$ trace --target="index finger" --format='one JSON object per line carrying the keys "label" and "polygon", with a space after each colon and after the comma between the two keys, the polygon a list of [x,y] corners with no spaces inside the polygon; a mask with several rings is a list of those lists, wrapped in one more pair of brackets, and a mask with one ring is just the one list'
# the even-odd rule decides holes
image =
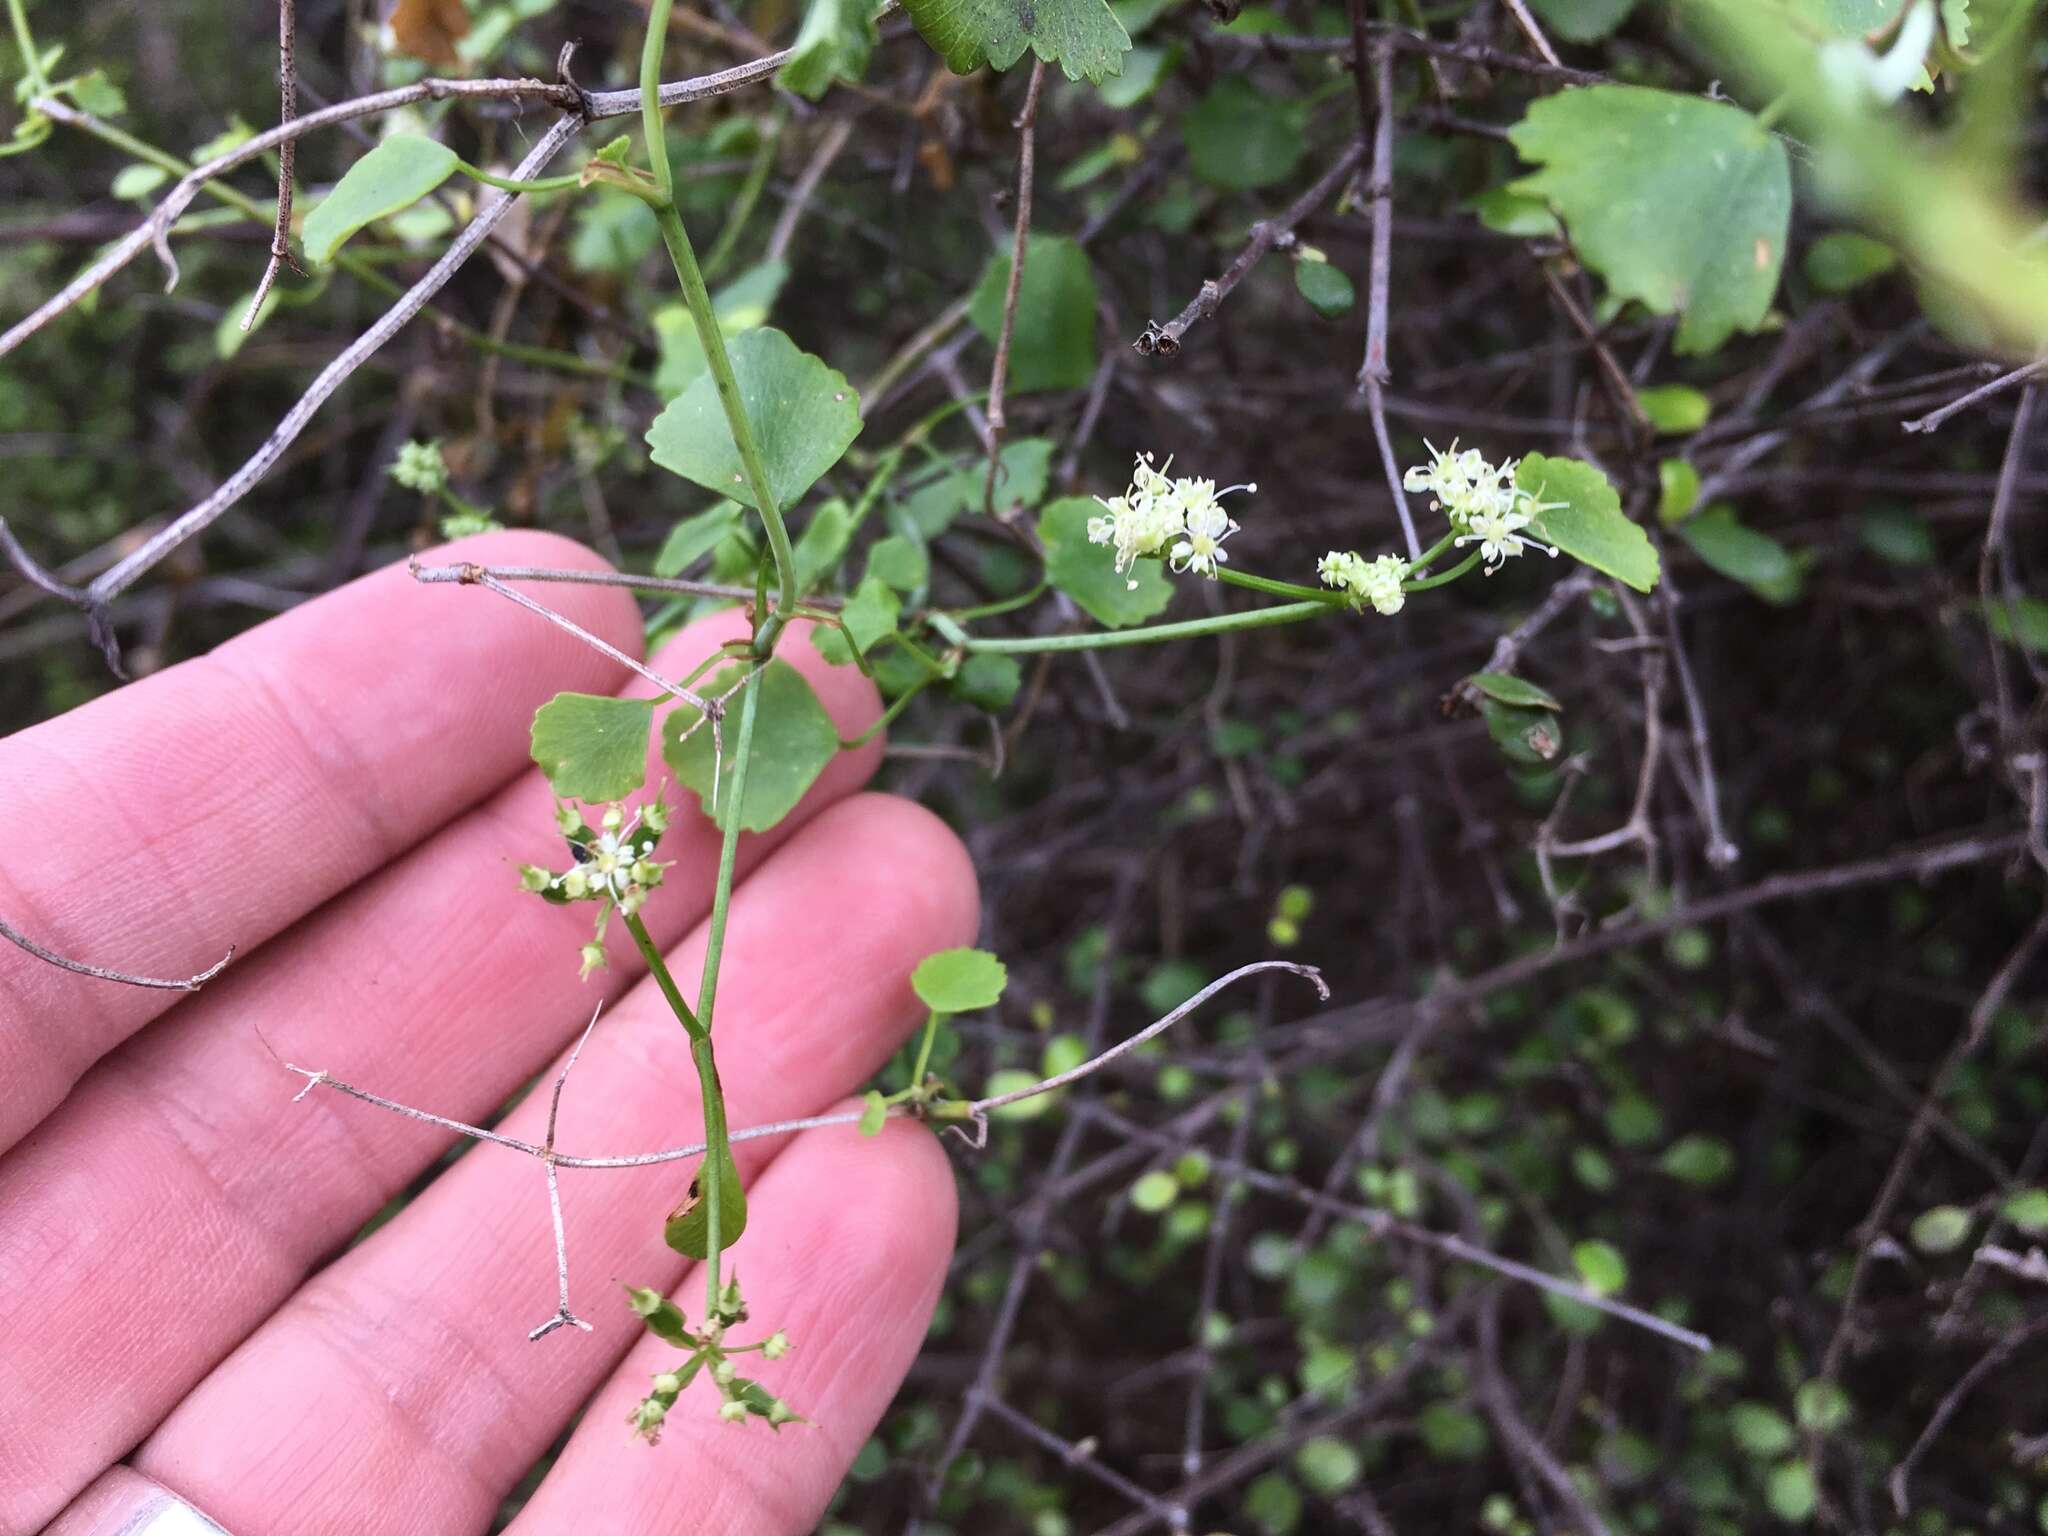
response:
{"label": "index finger", "polygon": [[[558,690],[612,692],[623,669],[568,635],[485,595],[421,587],[403,567],[391,567],[308,603],[211,652],[0,742],[0,919],[67,958],[135,974],[186,977],[215,962],[231,944],[245,954],[508,780],[526,764],[531,710]],[[89,1066],[186,994],[124,986],[64,971],[0,942],[0,1152],[11,1146],[61,1101]],[[632,599],[619,589],[560,586],[550,604],[631,655],[644,638]],[[515,531],[462,542],[457,555],[482,562],[604,569],[594,553],[554,535]]]}

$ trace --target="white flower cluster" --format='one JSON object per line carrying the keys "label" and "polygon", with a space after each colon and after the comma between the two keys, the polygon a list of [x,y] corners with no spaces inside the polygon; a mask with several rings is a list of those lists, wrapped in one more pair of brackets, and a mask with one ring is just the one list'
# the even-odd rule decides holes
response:
{"label": "white flower cluster", "polygon": [[1353,606],[1369,605],[1382,615],[1393,615],[1400,611],[1405,601],[1402,583],[1409,565],[1397,555],[1384,554],[1369,562],[1354,552],[1332,550],[1318,564],[1319,575],[1326,585],[1344,590]]}
{"label": "white flower cluster", "polygon": [[1430,492],[1432,510],[1443,510],[1457,532],[1456,546],[1478,543],[1487,575],[1497,571],[1506,559],[1521,555],[1526,547],[1538,548],[1554,558],[1557,550],[1522,533],[1540,512],[1564,505],[1543,502],[1514,483],[1517,461],[1510,459],[1495,466],[1474,448],[1458,452],[1455,441],[1447,452],[1426,443],[1432,462],[1406,470],[1403,484],[1410,492]]}
{"label": "white flower cluster", "polygon": [[658,798],[627,817],[622,805],[608,806],[597,829],[589,827],[576,807],[565,804],[557,814],[557,827],[569,842],[576,861],[560,874],[538,865],[521,865],[520,885],[555,905],[591,900],[605,904],[598,915],[597,936],[582,947],[583,975],[606,964],[603,936],[605,920],[614,906],[627,918],[637,914],[650,892],[661,883],[666,865],[653,859],[658,839],[668,829],[670,812]]}
{"label": "white flower cluster", "polygon": [[1089,520],[1088,531],[1091,543],[1114,545],[1116,571],[1126,574],[1137,558],[1165,555],[1175,573],[1193,572],[1215,579],[1218,565],[1229,560],[1222,544],[1240,527],[1222,508],[1219,498],[1237,490],[1256,493],[1255,483],[1218,490],[1213,479],[1170,478],[1163,469],[1154,469],[1150,453],[1137,456],[1131,483],[1124,494],[1113,498],[1096,498],[1106,514]]}

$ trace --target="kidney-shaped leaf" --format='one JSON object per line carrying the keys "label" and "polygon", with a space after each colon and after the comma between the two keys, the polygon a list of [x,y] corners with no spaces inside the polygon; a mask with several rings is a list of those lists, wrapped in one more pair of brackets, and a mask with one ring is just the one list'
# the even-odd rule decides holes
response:
{"label": "kidney-shaped leaf", "polygon": [[993,954],[976,948],[966,947],[943,951],[927,956],[912,972],[912,985],[921,1000],[935,1012],[953,1014],[976,1011],[993,1006],[1000,997],[1008,979],[1005,965]]}
{"label": "kidney-shaped leaf", "polygon": [[[781,330],[762,326],[729,341],[729,354],[772,494],[781,508],[791,507],[842,456],[861,429],[858,396],[846,378],[817,357],[803,351]],[[653,462],[687,479],[751,507],[756,505],[712,377],[707,370],[664,408],[645,434]]]}
{"label": "kidney-shaped leaf", "polygon": [[1125,574],[1116,571],[1111,547],[1089,543],[1086,524],[1101,510],[1092,498],[1072,497],[1052,502],[1041,515],[1038,531],[1046,549],[1046,579],[1106,627],[1119,628],[1141,623],[1162,611],[1172,599],[1172,587],[1157,560],[1137,560]]}
{"label": "kidney-shaped leaf", "polygon": [[[781,660],[772,660],[753,687],[759,690],[744,802],[740,814],[741,829],[759,832],[774,826],[789,813],[839,749],[839,731],[802,674]],[[713,815],[712,793],[716,774],[721,797],[725,798],[725,776],[733,771],[736,708],[729,713],[724,729],[725,763],[716,764],[712,731],[693,706],[680,705],[664,719],[663,756],[676,777],[700,796],[706,816]],[[707,697],[716,698],[738,680],[741,671],[733,666],[700,687]]]}
{"label": "kidney-shaped leaf", "polygon": [[1581,461],[1530,454],[1519,463],[1516,484],[1541,502],[1556,503],[1539,514],[1529,526],[1533,535],[1568,555],[1645,593],[1654,588],[1659,576],[1659,558],[1644,532],[1623,513],[1617,493],[1601,471]]}
{"label": "kidney-shaped leaf", "polygon": [[532,723],[531,754],[559,797],[594,803],[622,800],[643,784],[653,709],[653,702],[563,691],[538,709]]}
{"label": "kidney-shaped leaf", "polygon": [[453,173],[459,160],[454,151],[437,142],[417,135],[399,134],[386,139],[355,163],[304,220],[302,238],[307,257],[317,264],[329,264],[344,241],[372,222],[401,211],[434,190]]}
{"label": "kidney-shaped leaf", "polygon": [[1551,95],[1535,102],[1509,136],[1523,158],[1543,168],[1513,183],[1513,190],[1546,199],[1559,213],[1580,256],[1603,276],[1616,296],[1639,300],[1654,313],[1682,315],[1674,349],[1685,354],[1711,353],[1736,329],[1753,330],[1762,322],[1776,288],[1785,252],[1791,207],[1790,171],[1785,149],[1754,117],[1736,106],[1644,87],[1603,85]]}
{"label": "kidney-shaped leaf", "polygon": [[[1096,370],[1096,287],[1087,256],[1077,242],[1069,237],[1032,235],[1027,243],[1024,271],[1019,290],[1010,362],[1009,389],[1017,393],[1087,386]],[[992,343],[999,338],[1010,270],[1010,256],[1006,250],[992,257],[970,302],[971,323]],[[974,481],[978,505],[980,480]]]}
{"label": "kidney-shaped leaf", "polygon": [[[710,1253],[709,1217],[713,1208],[708,1191],[708,1180],[702,1164],[685,1197],[669,1215],[665,1223],[664,1238],[669,1247],[688,1257],[703,1261]],[[730,1248],[739,1238],[747,1225],[748,1208],[739,1173],[728,1143],[723,1140],[707,1154],[706,1162],[716,1158],[720,1171],[718,1210],[720,1218],[718,1244],[720,1251]]]}

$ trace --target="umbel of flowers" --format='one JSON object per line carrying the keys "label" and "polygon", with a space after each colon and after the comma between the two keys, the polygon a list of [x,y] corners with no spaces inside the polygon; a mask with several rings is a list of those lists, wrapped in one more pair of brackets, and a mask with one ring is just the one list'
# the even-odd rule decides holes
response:
{"label": "umbel of flowers", "polygon": [[[1470,565],[1424,582],[1416,575],[1447,549],[1477,545],[1476,557],[1488,576],[1532,547],[1554,557],[1559,551],[1526,532],[1539,514],[1565,504],[1545,502],[1516,483],[1517,459],[1493,463],[1476,449],[1459,450],[1455,441],[1447,451],[1426,443],[1431,461],[1405,471],[1405,489],[1429,494],[1431,510],[1443,512],[1451,529],[1440,544],[1413,563],[1391,553],[1368,559],[1355,551],[1331,550],[1317,564],[1322,583],[1341,592],[1351,607],[1390,616],[1402,610],[1408,590],[1450,579]],[[1170,476],[1171,460],[1155,468],[1151,454],[1139,454],[1129,487],[1117,497],[1096,499],[1103,512],[1088,523],[1090,542],[1113,546],[1116,571],[1125,575],[1139,558],[1164,558],[1173,571],[1218,579],[1228,556],[1223,543],[1240,528],[1221,506],[1221,497],[1235,491],[1256,492],[1256,484],[1217,489],[1214,480]]]}
{"label": "umbel of flowers", "polygon": [[1171,458],[1161,470],[1152,467],[1152,456],[1148,453],[1136,457],[1132,482],[1121,496],[1097,499],[1105,514],[1091,519],[1087,527],[1091,543],[1114,545],[1116,571],[1126,574],[1137,557],[1164,554],[1175,573],[1193,572],[1215,580],[1218,565],[1229,558],[1222,545],[1240,526],[1224,511],[1219,498],[1237,491],[1256,493],[1255,483],[1218,489],[1212,479],[1170,478]]}
{"label": "umbel of flowers", "polygon": [[573,861],[569,869],[559,873],[534,864],[520,866],[521,886],[554,905],[586,901],[600,903],[594,938],[582,948],[582,975],[607,964],[603,932],[614,908],[628,918],[636,915],[651,891],[661,883],[666,865],[653,859],[657,843],[670,824],[669,809],[658,797],[629,815],[621,804],[606,807],[596,828],[589,825],[578,808],[567,803],[557,807],[556,824],[568,844]]}

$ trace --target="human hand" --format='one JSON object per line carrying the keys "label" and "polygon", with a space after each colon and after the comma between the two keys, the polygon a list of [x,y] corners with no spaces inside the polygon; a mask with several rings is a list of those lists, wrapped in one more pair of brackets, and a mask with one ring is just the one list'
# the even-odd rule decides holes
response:
{"label": "human hand", "polygon": [[[304,1084],[280,1059],[477,1123],[558,1060],[600,997],[611,998],[561,1103],[561,1150],[612,1155],[677,1145],[702,1134],[687,1040],[624,944],[586,985],[576,978],[588,909],[549,907],[518,889],[517,863],[559,857],[547,786],[526,759],[531,711],[559,690],[649,692],[613,662],[508,604],[418,584],[391,568],[290,612],[214,652],[0,742],[0,918],[62,956],[138,975],[187,976],[239,944],[236,962],[196,996],[88,979],[0,943],[0,1533],[34,1532],[121,1457],[238,1535],[484,1531],[509,1491],[590,1403],[513,1532],[808,1532],[915,1355],[946,1269],[955,1220],[951,1172],[929,1132],[894,1122],[873,1140],[836,1130],[737,1144],[752,1220],[725,1263],[745,1275],[753,1318],[796,1344],[761,1377],[813,1425],[720,1424],[715,1393],[683,1393],[656,1448],[637,1440],[624,1420],[673,1355],[625,1307],[620,1282],[665,1289],[695,1319],[703,1298],[660,1233],[692,1165],[561,1173],[572,1305],[595,1329],[526,1337],[555,1307],[555,1250],[540,1166],[487,1144],[470,1151],[357,1246],[336,1252],[449,1149],[449,1133]],[[720,1069],[734,1128],[818,1112],[861,1084],[923,1015],[907,977],[923,954],[972,940],[978,899],[966,854],[936,819],[908,802],[856,792],[878,759],[875,745],[839,756],[787,821],[742,845],[717,1013]],[[717,831],[685,805],[661,849],[675,863],[644,915],[680,975],[695,975],[716,860]],[[872,687],[794,635],[782,648],[849,738],[875,719]],[[628,653],[638,653],[639,615],[618,589],[552,586],[547,602]],[[592,554],[551,536],[505,533],[461,545],[461,556],[492,563],[597,566]],[[711,619],[677,639],[658,666],[674,676],[742,627]],[[548,1113],[545,1090],[513,1109],[499,1129],[539,1142]]]}

